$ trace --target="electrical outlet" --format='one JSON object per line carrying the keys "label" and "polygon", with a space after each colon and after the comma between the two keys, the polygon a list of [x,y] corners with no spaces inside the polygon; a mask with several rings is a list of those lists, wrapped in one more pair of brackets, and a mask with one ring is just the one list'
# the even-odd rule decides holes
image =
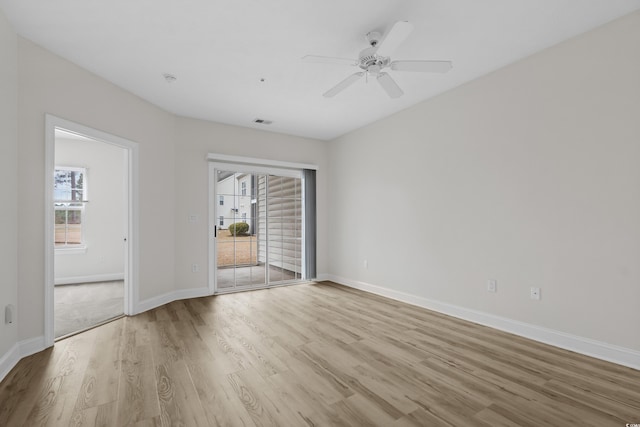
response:
{"label": "electrical outlet", "polygon": [[497,280],[492,279],[487,281],[487,291],[492,293],[496,293],[497,291]]}
{"label": "electrical outlet", "polygon": [[537,287],[531,287],[530,290],[530,298],[534,300],[540,300],[541,298],[541,289]]}
{"label": "electrical outlet", "polygon": [[5,324],[10,324],[14,322],[14,316],[15,308],[16,307],[11,304],[10,304],[5,307]]}
{"label": "electrical outlet", "polygon": [[197,264],[192,264],[191,269],[192,272],[194,273],[199,272],[199,265]]}

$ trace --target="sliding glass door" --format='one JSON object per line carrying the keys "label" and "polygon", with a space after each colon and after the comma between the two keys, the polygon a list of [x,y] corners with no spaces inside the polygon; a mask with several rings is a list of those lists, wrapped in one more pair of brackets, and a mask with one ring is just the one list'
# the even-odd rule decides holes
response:
{"label": "sliding glass door", "polygon": [[267,282],[264,268],[258,263],[258,239],[261,237],[257,225],[256,175],[234,171],[216,170],[216,213],[214,217],[216,233],[216,276],[218,289],[227,289],[239,286],[264,286]]}
{"label": "sliding glass door", "polygon": [[277,283],[302,279],[302,253],[303,249],[302,234],[302,190],[300,178],[287,177],[272,175],[261,175],[259,179],[259,202],[258,206],[259,220],[259,230],[263,230],[267,237],[261,241],[259,258],[269,265],[267,272],[269,283]]}
{"label": "sliding glass door", "polygon": [[304,201],[301,171],[285,171],[242,169],[235,165],[214,164],[211,175],[214,191],[211,196],[213,231],[215,290],[221,292],[258,288],[294,282],[302,280],[304,264]]}

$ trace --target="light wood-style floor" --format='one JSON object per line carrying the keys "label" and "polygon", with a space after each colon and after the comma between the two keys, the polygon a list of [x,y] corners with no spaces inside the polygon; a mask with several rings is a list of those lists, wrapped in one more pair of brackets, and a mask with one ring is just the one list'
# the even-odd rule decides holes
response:
{"label": "light wood-style floor", "polygon": [[378,425],[383,426],[617,426],[640,421],[640,371],[596,360],[398,302],[325,282],[317,285],[304,285],[178,301],[134,317],[125,318],[58,342],[55,347],[21,360],[0,385],[0,426],[76,425],[135,426],[264,426]]}

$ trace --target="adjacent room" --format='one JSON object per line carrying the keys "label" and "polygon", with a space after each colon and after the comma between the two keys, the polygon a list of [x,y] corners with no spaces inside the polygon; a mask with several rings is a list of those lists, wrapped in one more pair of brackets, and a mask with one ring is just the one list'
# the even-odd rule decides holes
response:
{"label": "adjacent room", "polygon": [[124,149],[107,143],[86,138],[57,128],[55,132],[54,199],[54,313],[54,337],[59,338],[85,330],[122,315],[124,308],[125,234],[127,193],[127,154]]}
{"label": "adjacent room", "polygon": [[6,202],[0,212],[4,230],[0,245],[0,403],[0,426],[48,425],[355,426],[619,426],[640,424],[640,81],[640,0],[489,0],[272,1],[108,2],[0,0],[0,173]]}

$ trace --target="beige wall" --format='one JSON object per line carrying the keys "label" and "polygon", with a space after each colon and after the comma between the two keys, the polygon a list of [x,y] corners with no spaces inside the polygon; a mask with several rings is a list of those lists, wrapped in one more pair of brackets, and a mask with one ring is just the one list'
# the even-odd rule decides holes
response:
{"label": "beige wall", "polygon": [[174,116],[92,74],[24,39],[19,39],[19,46],[19,205],[20,215],[19,274],[20,278],[19,293],[20,309],[19,336],[22,340],[43,335],[44,291],[44,178],[43,174],[44,154],[44,121],[47,113],[137,142],[140,148],[139,182],[140,238],[140,298],[144,299],[174,290],[174,182],[175,178],[173,150]]}
{"label": "beige wall", "polygon": [[[43,336],[44,290],[44,175],[44,120],[47,113],[139,143],[140,245],[140,301],[180,290],[207,287],[207,226],[208,194],[206,153],[211,152],[317,164],[321,166],[318,176],[319,205],[325,204],[327,196],[326,171],[327,144],[314,140],[176,117],[164,111],[24,39],[19,39],[19,178],[19,209],[21,213],[19,255],[19,300],[24,302],[19,320],[19,340]],[[328,264],[326,254],[327,241],[323,236],[318,243],[318,272],[325,272]],[[327,217],[320,213],[318,228],[326,231]],[[199,214],[199,223],[188,223],[188,214]],[[191,273],[190,265],[200,263],[200,273]]]}
{"label": "beige wall", "polygon": [[[619,346],[640,351],[640,189],[640,56],[636,54],[640,43],[640,12],[561,44],[414,107],[345,136],[330,144],[330,270],[334,275]],[[385,200],[406,200],[390,217]],[[530,286],[542,287],[542,300],[529,299]],[[486,292],[486,279],[498,279],[498,293]],[[369,260],[369,269],[364,269],[363,260]]]}
{"label": "beige wall", "polygon": [[17,124],[17,98],[18,94],[17,59],[17,36],[0,9],[0,181],[2,185],[2,196],[3,202],[0,211],[0,223],[4,225],[0,241],[0,359],[17,341],[17,322],[7,325],[4,321],[4,311],[6,305],[11,304],[17,307],[18,278],[17,270],[17,227],[18,215],[17,198],[18,190],[15,185],[18,175],[17,165],[18,149]]}
{"label": "beige wall", "polygon": [[[177,122],[175,151],[177,176],[176,193],[176,287],[188,289],[207,286],[208,218],[208,164],[206,159],[207,153],[214,153],[319,165],[317,180],[318,222],[317,270],[319,274],[328,272],[327,246],[328,248],[327,217],[325,208],[328,195],[327,178],[327,143],[316,140],[231,126],[191,119],[180,118]],[[191,266],[195,263],[200,265],[200,273],[191,273]],[[189,223],[188,219],[191,214],[198,215],[198,223]]]}

